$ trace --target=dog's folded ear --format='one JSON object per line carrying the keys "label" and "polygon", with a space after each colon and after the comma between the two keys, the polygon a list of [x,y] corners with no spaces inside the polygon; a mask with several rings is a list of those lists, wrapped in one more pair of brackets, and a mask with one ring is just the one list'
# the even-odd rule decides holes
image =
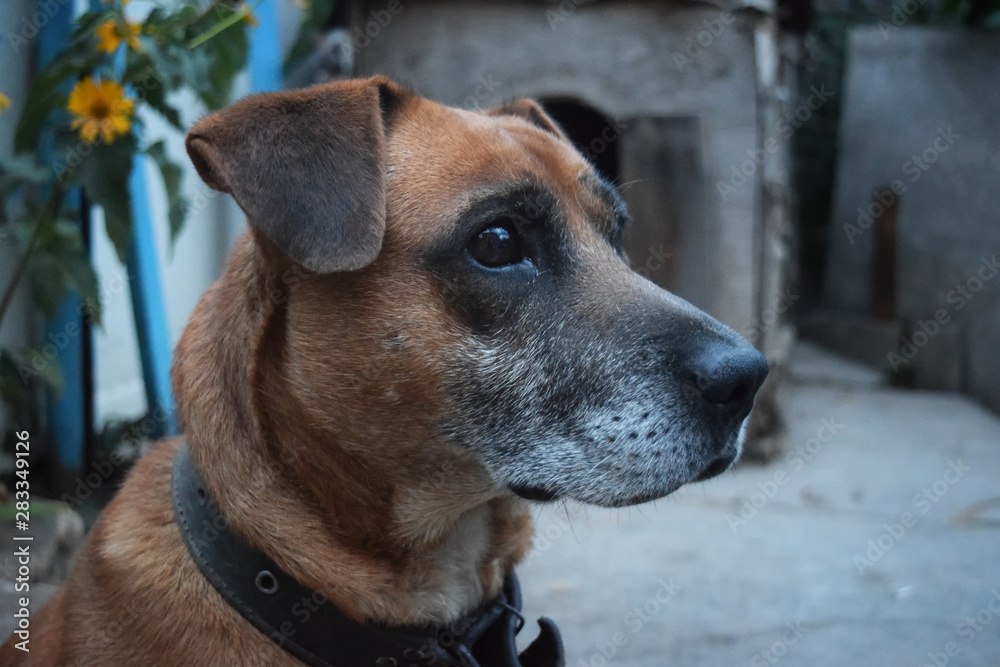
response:
{"label": "dog's folded ear", "polygon": [[512,116],[519,117],[540,128],[566,141],[567,138],[559,126],[544,110],[540,104],[533,100],[525,98],[488,110],[486,114],[496,116]]}
{"label": "dog's folded ear", "polygon": [[357,270],[373,262],[380,250],[385,227],[384,128],[383,113],[397,108],[406,92],[384,77],[319,85],[307,89],[253,95],[202,119],[188,132],[186,148],[201,178],[212,188],[231,194],[248,217],[250,224],[306,269],[320,273]]}

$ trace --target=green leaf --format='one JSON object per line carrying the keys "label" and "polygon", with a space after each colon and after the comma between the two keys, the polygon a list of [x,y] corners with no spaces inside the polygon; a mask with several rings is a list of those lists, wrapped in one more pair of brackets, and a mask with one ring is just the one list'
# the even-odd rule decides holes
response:
{"label": "green leaf", "polygon": [[51,177],[51,171],[41,166],[38,162],[36,154],[32,153],[22,153],[6,159],[0,160],[0,191],[7,193],[22,185],[35,185],[48,182]]}
{"label": "green leaf", "polygon": [[[168,92],[165,80],[159,73],[160,69],[150,53],[137,54],[130,52],[128,64],[123,75],[123,82],[131,85],[135,95],[157,112],[174,127],[182,131],[186,129],[183,125],[180,115],[177,109],[169,105],[166,98]],[[151,53],[157,53],[154,49]]]}
{"label": "green leaf", "polygon": [[182,57],[182,64],[185,74],[185,79],[204,104],[210,109],[222,108],[226,103],[228,99],[227,91],[220,91],[214,86],[211,76],[211,57],[207,50],[190,51]]}
{"label": "green leaf", "polygon": [[[163,83],[164,95],[182,87],[190,88],[210,109],[220,108],[230,102],[233,80],[246,66],[249,48],[245,18],[241,11],[225,4],[219,4],[205,16],[183,10],[158,24],[153,37],[144,38],[149,47],[147,53],[159,80]],[[219,24],[231,20],[229,27],[194,49],[187,47],[194,37]],[[185,16],[184,20],[178,20],[181,13]],[[149,102],[154,107],[155,98]]]}
{"label": "green leaf", "polygon": [[[98,291],[98,281],[82,239],[79,222],[63,218],[49,223],[43,222],[39,232],[34,251],[28,260],[28,273],[34,300],[46,315],[51,317],[70,293],[77,294],[84,302],[96,304],[95,308],[99,308]],[[100,312],[95,312],[94,316],[99,319]]]}
{"label": "green leaf", "polygon": [[326,26],[335,6],[335,0],[311,0],[308,5],[299,27],[299,31],[286,59],[284,66],[285,73],[289,72],[296,62],[310,54],[315,49],[317,40]]}
{"label": "green leaf", "polygon": [[225,95],[214,89],[209,73],[212,64],[210,55],[206,50],[202,49],[191,51],[182,46],[170,44],[164,47],[161,58],[158,62],[159,73],[168,79],[171,86],[178,85],[186,85],[210,108],[218,108],[224,104]]}
{"label": "green leaf", "polygon": [[[193,38],[188,44],[188,49],[195,49],[216,38],[237,24],[245,21],[247,16],[244,12],[244,7],[250,7],[248,4],[240,7],[232,7],[225,5],[220,5],[217,9],[217,21],[207,29]],[[251,11],[261,4],[262,0],[257,0]]]}
{"label": "green leaf", "polygon": [[146,152],[158,165],[164,185],[168,202],[168,215],[171,241],[175,240],[181,229],[188,213],[189,205],[187,200],[181,193],[182,169],[167,156],[164,142],[160,140],[148,147]]}
{"label": "green leaf", "polygon": [[96,49],[96,30],[99,25],[110,19],[118,19],[121,15],[119,11],[112,7],[108,7],[84,13],[75,20],[75,29],[54,59],[53,62],[82,53],[93,53]]}
{"label": "green leaf", "polygon": [[56,359],[47,357],[42,350],[30,349],[18,351],[7,348],[0,350],[0,396],[6,403],[14,405],[23,403],[28,397],[34,380],[41,380],[51,388],[58,398],[64,389],[65,381],[61,368]]}
{"label": "green leaf", "polygon": [[49,61],[33,80],[15,134],[15,152],[26,152],[36,149],[44,129],[54,112],[58,112],[54,122],[65,123],[66,117],[65,106],[72,84],[82,75],[94,72],[111,63],[111,55],[96,51],[96,27],[116,14],[113,10],[86,13],[75,20],[74,30],[58,53]]}
{"label": "green leaf", "polygon": [[25,387],[18,369],[18,364],[13,352],[6,349],[0,348],[0,399],[9,404],[14,404],[22,402],[25,396]]}
{"label": "green leaf", "polygon": [[28,94],[15,134],[15,153],[26,152],[36,149],[42,132],[54,111],[64,118],[68,115],[65,108],[71,86],[81,74],[97,69],[100,64],[106,60],[106,55],[91,50],[81,53],[63,51],[45,67],[34,80]]}
{"label": "green leaf", "polygon": [[202,98],[213,108],[220,108],[230,101],[232,87],[235,77],[246,67],[249,47],[245,22],[241,22],[219,34],[204,46],[210,57],[210,66],[208,71],[211,88],[208,92],[213,93],[209,98]]}
{"label": "green leaf", "polygon": [[23,404],[27,396],[27,389],[32,378],[39,375],[29,366],[21,367],[20,360],[14,351],[6,349],[0,349],[0,397],[5,402],[11,405]]}
{"label": "green leaf", "polygon": [[58,86],[66,79],[54,77],[47,77],[44,73],[36,78],[30,90],[21,116],[15,132],[14,149],[17,153],[27,152],[35,149],[38,143],[45,124],[52,112],[65,106],[66,95],[58,90]]}
{"label": "green leaf", "polygon": [[56,358],[51,358],[39,349],[30,348],[23,353],[26,358],[33,361],[32,369],[38,373],[42,381],[51,388],[57,399],[61,395],[65,387],[65,378],[61,368]]}
{"label": "green leaf", "polygon": [[88,156],[84,157],[78,169],[81,182],[92,202],[101,206],[104,212],[106,231],[115,248],[120,259],[125,261],[132,230],[132,210],[128,184],[134,160],[137,144],[135,136],[130,133],[116,139],[110,146],[100,141],[94,144],[94,149]]}

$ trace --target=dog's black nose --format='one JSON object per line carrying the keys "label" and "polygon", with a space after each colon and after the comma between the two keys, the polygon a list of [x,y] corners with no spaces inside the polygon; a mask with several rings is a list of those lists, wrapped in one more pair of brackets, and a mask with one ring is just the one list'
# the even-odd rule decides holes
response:
{"label": "dog's black nose", "polygon": [[745,418],[751,409],[754,397],[767,375],[768,367],[765,357],[755,349],[746,344],[735,346],[720,343],[704,350],[692,360],[688,380],[707,402],[721,407],[727,415],[738,420]]}

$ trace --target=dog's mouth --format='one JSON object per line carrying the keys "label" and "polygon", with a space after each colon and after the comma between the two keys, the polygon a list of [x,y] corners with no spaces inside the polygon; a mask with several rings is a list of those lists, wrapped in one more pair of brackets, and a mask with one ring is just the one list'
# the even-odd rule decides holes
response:
{"label": "dog's mouth", "polygon": [[567,498],[590,504],[606,507],[621,507],[641,504],[667,496],[685,484],[701,482],[714,478],[729,470],[738,457],[738,448],[735,453],[730,451],[718,456],[687,478],[670,483],[644,489],[636,489],[634,493],[621,494],[605,489],[596,493],[591,489],[579,493],[563,490],[555,490],[550,487],[527,484],[509,484],[508,489],[517,496],[528,501],[544,503]]}
{"label": "dog's mouth", "polygon": [[737,456],[726,455],[718,458],[711,462],[694,480],[694,482],[701,482],[715,477],[725,472],[731,467]]}
{"label": "dog's mouth", "polygon": [[545,488],[527,485],[511,484],[508,488],[516,495],[526,500],[537,502],[549,502],[557,499],[558,493]]}

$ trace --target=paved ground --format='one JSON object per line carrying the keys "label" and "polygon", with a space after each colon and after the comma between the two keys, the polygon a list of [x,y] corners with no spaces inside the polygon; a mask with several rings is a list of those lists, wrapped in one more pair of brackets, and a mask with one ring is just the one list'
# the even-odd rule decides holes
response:
{"label": "paved ground", "polygon": [[[784,665],[813,667],[1000,666],[1000,420],[967,399],[948,394],[896,391],[879,386],[878,375],[807,345],[800,345],[784,397],[790,420],[789,455],[767,467],[743,468],[640,508],[610,511],[563,505],[538,512],[538,549],[521,572],[529,618],[545,614],[558,620],[570,649],[568,667],[719,667]],[[2,609],[12,609],[13,592],[10,583],[0,585]],[[32,587],[36,603],[51,593],[52,587]],[[9,578],[13,564],[0,558],[0,579]],[[10,633],[9,618],[0,619],[0,637]]]}
{"label": "paved ground", "polygon": [[[20,532],[15,527],[15,507],[10,503],[0,505],[0,544],[4,545],[0,557],[0,643],[5,642],[18,625],[14,614],[20,610],[20,600],[26,596],[29,601],[28,607],[32,615],[43,607],[58,589],[57,585],[66,579],[77,552],[84,539],[84,523],[78,514],[65,508],[62,502],[34,500],[30,509],[30,532]],[[22,557],[14,553],[26,548],[29,554],[29,576],[20,571]],[[31,541],[17,541],[14,537],[31,536]]]}
{"label": "paved ground", "polygon": [[1000,666],[1000,419],[966,399],[954,395],[883,388],[876,374],[805,344],[797,348],[793,380],[783,393],[790,420],[789,455],[767,467],[743,468],[641,508],[607,511],[568,505],[538,512],[539,549],[521,573],[529,619],[545,613],[558,620],[570,651],[569,667],[616,665],[623,667],[844,666]]}

